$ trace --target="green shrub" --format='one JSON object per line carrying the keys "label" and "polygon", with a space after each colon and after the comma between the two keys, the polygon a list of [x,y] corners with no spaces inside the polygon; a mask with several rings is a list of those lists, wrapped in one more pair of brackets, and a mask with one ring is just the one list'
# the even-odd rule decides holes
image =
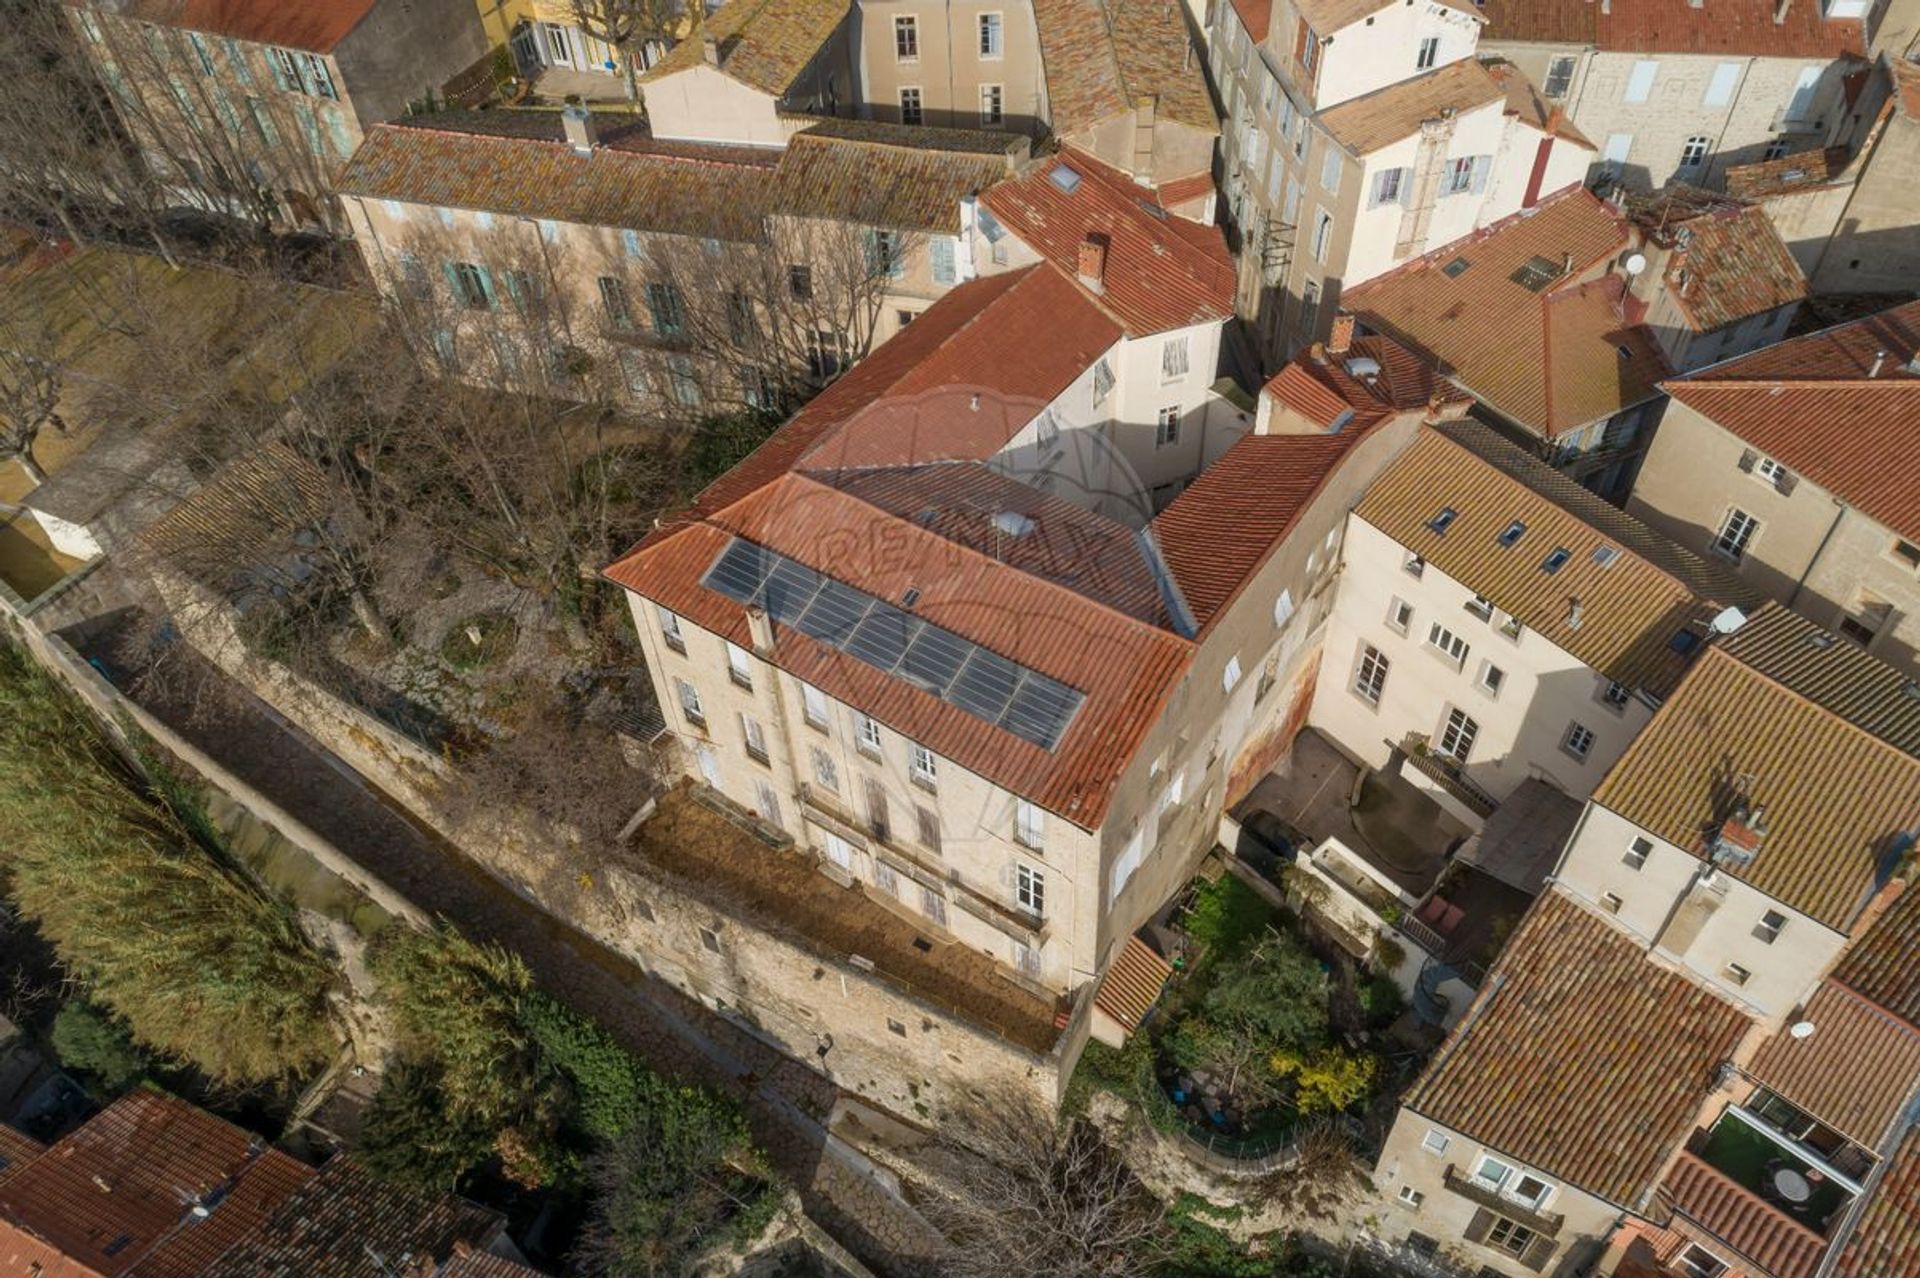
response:
{"label": "green shrub", "polygon": [[90,1075],[104,1093],[116,1094],[128,1088],[145,1075],[149,1066],[148,1056],[137,1047],[130,1032],[122,1023],[85,1001],[77,999],[60,1008],[52,1024],[50,1037],[53,1050],[64,1068]]}
{"label": "green shrub", "polygon": [[1385,975],[1367,975],[1360,980],[1356,991],[1359,1004],[1369,1026],[1378,1029],[1390,1025],[1405,1011],[1406,1001],[1397,984]]}
{"label": "green shrub", "polygon": [[357,1153],[372,1174],[405,1185],[446,1190],[456,1188],[464,1174],[491,1154],[495,1144],[494,1129],[451,1106],[439,1084],[438,1072],[431,1065],[403,1061],[390,1068],[363,1117]]}
{"label": "green shrub", "polygon": [[781,416],[772,412],[749,410],[732,414],[710,416],[699,423],[682,459],[681,489],[684,497],[691,498],[758,448],[780,426]]}
{"label": "green shrub", "polygon": [[[575,1109],[573,1120],[584,1134],[601,1143],[621,1137],[646,1105],[657,1102],[668,1086],[656,1074],[594,1022],[548,996],[536,991],[523,1001],[521,1014],[526,1030],[547,1063],[565,1075],[573,1090]],[[737,1113],[725,1115],[726,1121],[737,1122]]]}
{"label": "green shrub", "polygon": [[1275,912],[1266,900],[1232,873],[1227,872],[1210,881],[1203,881],[1196,890],[1195,898],[1185,917],[1184,928],[1193,940],[1207,949],[1209,956],[1217,960],[1239,952],[1268,929],[1275,922]]}
{"label": "green shrub", "polygon": [[1281,1055],[1309,1052],[1326,1044],[1328,1033],[1328,976],[1319,962],[1288,934],[1276,934],[1222,966],[1192,1012],[1175,1027],[1166,1044],[1175,1060],[1188,1070],[1207,1070],[1226,1082],[1233,1096],[1254,1109],[1280,1101],[1287,1091],[1284,1076],[1273,1065]]}

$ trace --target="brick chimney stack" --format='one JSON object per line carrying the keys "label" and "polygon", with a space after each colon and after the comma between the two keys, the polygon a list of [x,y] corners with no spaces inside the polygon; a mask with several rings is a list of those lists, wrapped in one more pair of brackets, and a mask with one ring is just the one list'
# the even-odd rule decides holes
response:
{"label": "brick chimney stack", "polygon": [[1356,322],[1352,314],[1340,313],[1333,318],[1330,332],[1325,345],[1328,353],[1337,356],[1345,355],[1351,346]]}
{"label": "brick chimney stack", "polygon": [[1081,283],[1095,292],[1103,292],[1108,242],[1105,237],[1097,234],[1090,234],[1078,245],[1078,276]]}

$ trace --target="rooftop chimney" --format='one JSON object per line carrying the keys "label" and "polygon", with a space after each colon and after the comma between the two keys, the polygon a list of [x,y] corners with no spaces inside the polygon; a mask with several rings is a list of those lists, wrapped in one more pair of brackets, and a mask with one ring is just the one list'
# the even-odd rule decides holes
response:
{"label": "rooftop chimney", "polygon": [[1583,618],[1582,604],[1578,598],[1569,598],[1568,603],[1568,609],[1565,623],[1570,630],[1580,630]]}
{"label": "rooftop chimney", "polygon": [[1105,236],[1090,233],[1078,246],[1078,278],[1083,285],[1096,292],[1103,292],[1108,241]]}
{"label": "rooftop chimney", "polygon": [[1791,6],[1792,0],[1779,0],[1775,10],[1773,20],[1776,25],[1783,25]]}
{"label": "rooftop chimney", "polygon": [[774,649],[774,633],[770,617],[764,608],[750,606],[747,610],[751,642],[755,653],[764,657],[772,653]]}
{"label": "rooftop chimney", "polygon": [[1886,350],[1877,350],[1873,362],[1867,375],[1869,379],[1876,378],[1881,370],[1887,354]]}
{"label": "rooftop chimney", "polygon": [[1355,317],[1350,314],[1338,313],[1333,320],[1329,336],[1326,343],[1326,349],[1330,354],[1341,355],[1350,350],[1356,322]]}
{"label": "rooftop chimney", "polygon": [[718,40],[711,33],[703,32],[701,38],[703,56],[705,61],[708,65],[716,67],[720,66],[721,62]]}
{"label": "rooftop chimney", "polygon": [[1722,823],[1713,840],[1710,851],[1712,863],[1723,867],[1740,868],[1750,864],[1759,850],[1767,832],[1763,806],[1755,806],[1749,813],[1744,804]]}
{"label": "rooftop chimney", "polygon": [[575,153],[584,156],[590,156],[597,142],[593,119],[587,107],[575,103],[564,106],[561,115],[566,141]]}

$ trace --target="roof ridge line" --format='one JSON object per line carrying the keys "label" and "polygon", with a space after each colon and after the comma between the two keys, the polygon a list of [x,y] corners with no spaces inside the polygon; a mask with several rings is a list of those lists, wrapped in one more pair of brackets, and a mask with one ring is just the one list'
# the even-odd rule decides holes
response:
{"label": "roof ridge line", "polygon": [[1893,743],[1786,683],[1735,653],[1727,650],[1724,643],[1708,643],[1701,657],[1687,673],[1703,664],[1708,657],[1717,653],[1729,661],[1778,688],[1792,698],[1841,724],[1850,732],[1866,738],[1876,746],[1897,756],[1915,769],[1920,770],[1920,757]]}

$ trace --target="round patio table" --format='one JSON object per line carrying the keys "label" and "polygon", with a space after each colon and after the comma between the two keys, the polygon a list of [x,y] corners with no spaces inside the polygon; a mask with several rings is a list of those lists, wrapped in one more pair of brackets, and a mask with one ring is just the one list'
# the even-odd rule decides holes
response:
{"label": "round patio table", "polygon": [[1799,1172],[1790,1168],[1779,1168],[1773,1174],[1773,1187],[1780,1197],[1788,1203],[1801,1204],[1806,1202],[1811,1198],[1812,1189],[1807,1179]]}

